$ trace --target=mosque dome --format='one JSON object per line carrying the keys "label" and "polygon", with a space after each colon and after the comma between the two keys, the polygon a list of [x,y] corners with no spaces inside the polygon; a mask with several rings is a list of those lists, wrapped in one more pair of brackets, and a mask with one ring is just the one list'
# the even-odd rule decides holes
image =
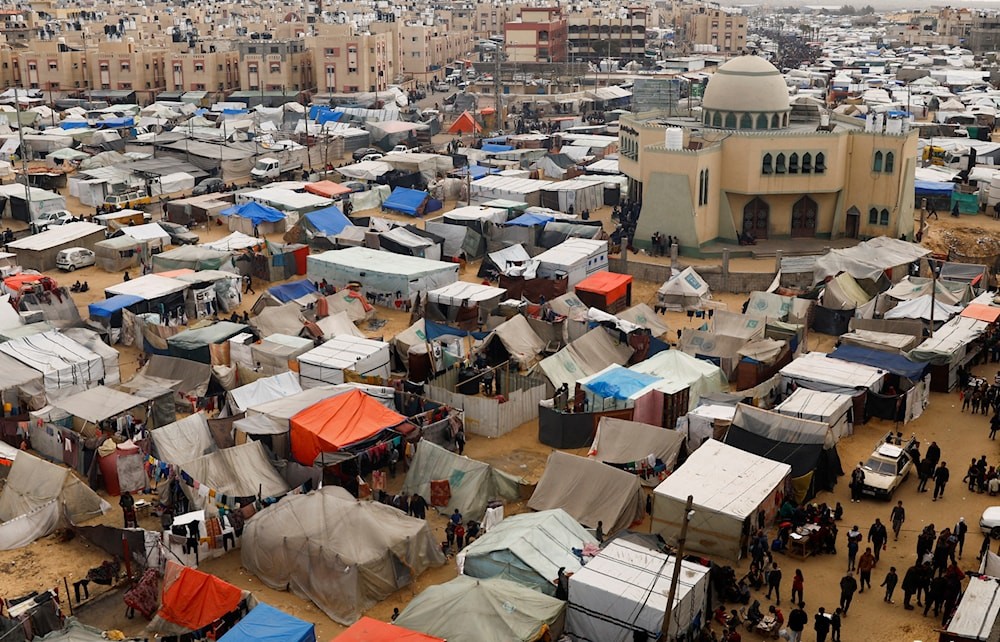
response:
{"label": "mosque dome", "polygon": [[787,86],[780,71],[765,59],[757,56],[742,56],[733,59],[720,66],[710,78],[702,100],[703,123],[710,126],[732,129],[749,130],[769,130],[787,128],[790,106]]}

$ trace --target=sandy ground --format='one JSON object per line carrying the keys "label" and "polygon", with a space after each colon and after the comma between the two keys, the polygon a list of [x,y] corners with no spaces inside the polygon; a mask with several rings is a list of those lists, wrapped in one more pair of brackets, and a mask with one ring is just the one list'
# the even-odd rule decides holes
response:
{"label": "sandy ground", "polygon": [[[934,522],[939,529],[964,516],[971,526],[962,567],[972,569],[981,540],[977,525],[982,509],[1000,501],[967,491],[961,481],[966,461],[986,453],[992,464],[998,459],[996,445],[988,440],[987,418],[960,414],[956,394],[933,394],[925,415],[902,430],[916,434],[924,445],[936,439],[954,474],[944,500],[932,504],[929,494],[916,495],[916,479],[907,480],[892,499],[902,499],[909,515],[899,542],[891,542],[872,578],[880,583],[889,565],[895,565],[901,576],[914,559],[916,536],[926,522]],[[75,581],[107,557],[103,552],[80,538],[64,542],[55,534],[20,550],[0,552],[0,597],[7,597]],[[843,636],[849,640],[888,642],[933,639],[939,622],[902,609],[901,595],[894,606],[884,603],[878,590],[858,595],[843,626]],[[551,449],[537,441],[537,422],[529,422],[498,440],[470,435],[466,453],[534,483],[539,477]],[[259,599],[316,624],[319,639],[327,640],[344,630],[309,602],[287,592],[271,590],[241,567],[239,553],[234,552],[203,564],[202,568],[256,594]],[[805,598],[810,615],[821,605],[831,610],[837,606],[837,583],[847,567],[842,541],[839,555],[814,557],[803,561],[777,556],[785,572],[785,592],[794,568],[801,568],[805,576]],[[94,599],[78,614],[87,623],[136,635],[146,626],[142,619],[126,620],[120,595],[99,588],[91,593],[106,593],[106,599]],[[887,521],[892,503],[870,500],[851,505],[845,478],[833,492],[820,494],[816,501],[842,502],[846,509],[842,533],[855,523],[865,530],[877,516]],[[443,567],[429,571],[370,610],[369,615],[387,621],[394,607],[401,608],[425,587],[446,581],[456,575],[453,559]],[[939,252],[949,233],[967,239],[986,238],[1000,231],[999,224],[982,215],[971,222],[965,216],[957,225],[981,227],[982,231],[954,230],[956,222],[945,217],[932,223],[926,243]],[[864,457],[892,425],[875,419],[841,441],[838,447],[845,469]],[[95,267],[79,271],[71,276],[90,282],[91,291],[75,299],[85,317],[87,303],[103,298],[103,288],[122,279],[122,274],[107,274]],[[367,334],[391,336],[408,325],[408,315],[379,308],[377,317],[387,319],[387,325]],[[634,302],[653,302],[658,283],[637,282],[633,288]],[[773,260],[735,259],[733,269],[763,271],[773,270]],[[671,331],[701,324],[681,314],[670,313],[665,317]],[[137,355],[134,350],[122,349],[122,379],[130,377],[135,370]],[[194,229],[206,241],[229,233],[224,228],[210,225]],[[828,349],[836,338],[813,333],[810,338],[811,349]],[[745,296],[722,294],[716,296],[732,310],[739,310]],[[113,510],[97,522],[119,524],[121,517],[116,502]],[[436,533],[443,539],[444,518],[433,514],[429,519]],[[463,270],[462,279],[476,280],[474,263]],[[526,510],[522,502],[507,507],[508,515]],[[976,374],[993,375],[995,366],[979,366]],[[390,491],[402,485],[402,474],[390,482]],[[141,525],[155,530],[157,522],[147,517]],[[609,214],[606,208],[594,215],[606,221]],[[68,284],[69,274],[52,275]],[[256,297],[249,295],[243,307],[251,306]],[[82,213],[86,210],[73,201],[71,208]],[[634,260],[664,261],[637,255]],[[649,523],[642,523],[637,529],[646,532]],[[781,603],[786,615],[790,609],[786,601]],[[758,595],[766,611],[768,602]],[[263,284],[254,284],[259,293]]]}

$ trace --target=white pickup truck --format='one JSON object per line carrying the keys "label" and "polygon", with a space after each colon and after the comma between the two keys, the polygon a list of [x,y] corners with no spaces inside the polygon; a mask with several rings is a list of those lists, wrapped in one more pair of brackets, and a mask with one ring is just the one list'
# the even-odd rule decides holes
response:
{"label": "white pickup truck", "polygon": [[286,177],[292,173],[301,170],[303,166],[301,161],[295,160],[285,160],[274,157],[260,157],[251,171],[251,176],[255,181],[260,182]]}

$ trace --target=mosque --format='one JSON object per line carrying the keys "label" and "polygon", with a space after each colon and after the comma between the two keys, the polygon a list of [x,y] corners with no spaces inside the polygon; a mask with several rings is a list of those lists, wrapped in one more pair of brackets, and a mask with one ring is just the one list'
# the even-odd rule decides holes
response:
{"label": "mosque", "polygon": [[914,179],[918,133],[903,119],[875,113],[863,120],[832,113],[819,101],[804,96],[792,102],[782,74],[769,61],[757,56],[741,56],[722,64],[711,77],[704,93],[700,115],[680,116],[652,113],[622,115],[619,126],[619,168],[629,179],[630,196],[643,203],[635,237],[636,246],[645,247],[655,231],[678,238],[682,252],[697,255],[713,241],[736,242],[742,234],[758,239],[908,237],[913,236]]}

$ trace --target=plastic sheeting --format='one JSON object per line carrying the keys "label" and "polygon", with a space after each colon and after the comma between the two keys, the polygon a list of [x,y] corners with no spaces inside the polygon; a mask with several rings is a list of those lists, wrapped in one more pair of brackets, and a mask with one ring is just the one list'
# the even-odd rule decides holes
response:
{"label": "plastic sheeting", "polygon": [[46,389],[50,391],[65,389],[83,390],[97,384],[105,375],[103,359],[99,355],[67,337],[53,330],[28,337],[12,339],[0,344],[0,351],[28,366],[42,373]]}
{"label": "plastic sheeting", "polygon": [[713,364],[696,358],[677,350],[665,350],[630,368],[634,371],[659,377],[661,381],[656,388],[662,390],[678,390],[689,387],[689,409],[693,409],[698,403],[700,397],[728,389],[728,382],[722,370]]}
{"label": "plastic sheeting", "polygon": [[259,513],[248,522],[242,538],[242,565],[273,589],[283,590],[289,589],[299,596],[312,601],[332,619],[342,624],[351,624],[359,618],[361,613],[415,579],[428,568],[444,564],[445,559],[427,522],[406,516],[392,507],[375,502],[359,502],[340,487],[331,486],[306,495],[292,495]]}
{"label": "plastic sheeting", "polygon": [[848,395],[797,388],[790,396],[773,409],[780,414],[823,423],[829,426],[833,438],[837,440],[853,432],[853,420],[852,416],[853,406],[852,397]]}
{"label": "plastic sheeting", "polygon": [[546,346],[545,342],[538,336],[524,316],[516,315],[494,328],[494,333],[515,362],[523,369],[532,367]]}
{"label": "plastic sheeting", "polygon": [[199,412],[151,431],[151,435],[158,458],[163,461],[176,465],[182,465],[188,462],[218,451],[218,447],[211,434],[205,414]]}
{"label": "plastic sheeting", "polygon": [[929,254],[930,250],[919,245],[887,237],[878,237],[861,243],[851,248],[839,249],[832,249],[825,255],[817,258],[813,272],[815,281],[820,282],[841,272],[847,272],[856,279],[869,279],[877,282],[887,271],[893,268],[906,265]]}
{"label": "plastic sheeting", "polygon": [[[280,496],[289,490],[289,486],[278,473],[261,443],[256,441],[246,443],[208,454],[182,464],[182,470],[200,483],[202,488],[206,487],[231,497],[259,496],[264,498]],[[200,495],[199,491],[182,483],[182,487],[194,506],[201,508],[215,503],[215,499]]]}
{"label": "plastic sheeting", "polygon": [[854,363],[863,364],[898,375],[913,381],[920,380],[927,368],[926,363],[912,361],[903,355],[851,345],[841,345],[828,355],[832,358]]}
{"label": "plastic sheeting", "polygon": [[264,603],[260,603],[232,628],[220,638],[218,642],[316,642],[315,625],[288,614]]}
{"label": "plastic sheeting", "polygon": [[600,419],[594,439],[588,453],[588,457],[610,464],[629,464],[645,459],[650,455],[663,462],[668,472],[672,471],[686,437],[680,432],[643,423],[605,416]]}
{"label": "plastic sheeting", "polygon": [[374,437],[387,430],[398,426],[406,421],[405,417],[387,408],[370,396],[359,389],[321,401],[290,418],[292,452],[294,457],[301,465],[312,466],[319,454],[335,452]]}
{"label": "plastic sheeting", "polygon": [[622,365],[626,363],[633,353],[633,349],[625,343],[618,343],[603,327],[597,327],[553,355],[541,361],[538,365],[556,389],[566,383],[571,389],[580,378],[592,375],[613,364]]}
{"label": "plastic sheeting", "polygon": [[249,384],[231,390],[228,394],[236,413],[244,412],[249,406],[293,395],[302,391],[296,373],[286,372],[275,376],[261,378]]}
{"label": "plastic sheeting", "polygon": [[870,366],[830,358],[823,352],[810,352],[794,360],[780,371],[781,376],[807,388],[830,392],[853,394],[859,389],[868,389],[877,392],[881,387],[886,373]]}
{"label": "plastic sheeting", "polygon": [[335,638],[332,642],[446,642],[444,639],[409,630],[395,624],[383,622],[363,615],[357,622]]}

